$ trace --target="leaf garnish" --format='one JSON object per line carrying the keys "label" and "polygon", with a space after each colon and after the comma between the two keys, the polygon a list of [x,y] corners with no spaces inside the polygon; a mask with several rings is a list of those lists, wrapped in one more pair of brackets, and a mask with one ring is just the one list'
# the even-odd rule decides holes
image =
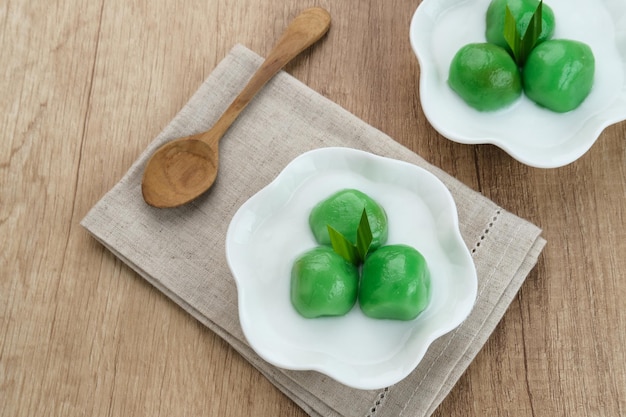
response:
{"label": "leaf garnish", "polygon": [[332,247],[334,251],[345,259],[349,262],[357,265],[359,262],[359,255],[356,246],[351,242],[342,234],[331,226],[327,225],[328,230]]}
{"label": "leaf garnish", "polygon": [[505,11],[505,15],[503,35],[512,52],[514,60],[520,67],[524,65],[529,54],[537,43],[542,31],[542,7],[543,1],[540,0],[538,6],[533,14],[523,35],[520,35],[515,18],[507,5]]}
{"label": "leaf garnish", "polygon": [[345,237],[342,233],[338,231],[330,225],[326,225],[328,230],[332,247],[334,251],[348,261],[355,265],[363,262],[369,250],[373,238],[367,215],[365,208],[362,213],[359,225],[356,233],[357,239],[356,243],[353,243]]}
{"label": "leaf garnish", "polygon": [[371,229],[365,208],[362,213],[361,219],[357,231],[357,240],[356,245],[357,251],[362,262],[364,260],[369,250],[373,238],[372,234]]}
{"label": "leaf garnish", "polygon": [[521,37],[520,37],[515,18],[507,5],[505,11],[505,16],[503,34],[504,38],[511,49],[513,56],[514,60],[518,63],[518,57],[521,47]]}

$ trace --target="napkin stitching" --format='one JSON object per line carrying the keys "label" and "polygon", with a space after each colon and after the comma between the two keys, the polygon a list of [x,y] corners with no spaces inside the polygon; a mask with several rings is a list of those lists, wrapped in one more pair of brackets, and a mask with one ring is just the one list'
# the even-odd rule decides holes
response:
{"label": "napkin stitching", "polygon": [[[461,326],[458,326],[452,333],[447,343],[437,356],[431,363],[429,367],[420,382],[414,390],[410,397],[408,398],[398,416],[402,416],[423,383],[427,378],[434,366],[453,341],[460,330]],[[485,240],[486,236],[497,221],[502,209],[499,206],[495,211],[495,213],[484,232],[479,238],[471,251],[473,257],[481,245],[481,242]],[[480,298],[495,274],[491,274],[476,299]]]}
{"label": "napkin stitching", "polygon": [[370,408],[370,412],[365,416],[367,417],[371,417],[375,416],[380,406],[382,406],[384,402],[385,397],[387,396],[387,392],[389,391],[389,387],[386,387],[378,394],[377,399],[374,404],[375,405]]}
{"label": "napkin stitching", "polygon": [[479,248],[481,244],[481,243],[486,237],[486,236],[494,225],[494,224],[498,219],[498,218],[501,213],[501,209],[502,208],[498,207],[495,212],[495,214],[492,219],[488,226],[483,232],[479,239],[474,246],[471,251],[472,255],[473,256]]}

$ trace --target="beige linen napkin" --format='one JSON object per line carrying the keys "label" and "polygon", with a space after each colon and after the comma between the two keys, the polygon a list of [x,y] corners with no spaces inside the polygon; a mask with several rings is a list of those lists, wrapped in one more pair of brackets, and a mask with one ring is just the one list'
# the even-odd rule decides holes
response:
{"label": "beige linen napkin", "polygon": [[[98,202],[82,221],[82,225],[99,241],[163,293],[228,342],[281,390],[312,416],[429,416],[445,397],[488,338],[537,259],[545,243],[537,227],[513,215],[429,164],[414,153],[283,72],[279,73],[258,95],[226,134],[221,143],[221,166],[217,181],[209,192],[186,206],[174,209],[155,209],[146,205],[141,196],[140,182],[145,162],[155,149],[168,140],[207,129],[226,108],[261,62],[261,57],[237,44],[216,68],[178,115],[150,145],[119,183]],[[410,162],[431,171],[441,179],[450,190],[457,204],[462,235],[473,256],[479,279],[478,299],[472,313],[459,328],[435,341],[414,373],[395,385],[382,390],[364,391],[348,388],[319,373],[306,371],[286,371],[267,364],[251,350],[242,333],[238,319],[236,286],[225,260],[225,235],[230,220],[241,204],[271,181],[292,159],[306,151],[327,146],[351,147]]]}

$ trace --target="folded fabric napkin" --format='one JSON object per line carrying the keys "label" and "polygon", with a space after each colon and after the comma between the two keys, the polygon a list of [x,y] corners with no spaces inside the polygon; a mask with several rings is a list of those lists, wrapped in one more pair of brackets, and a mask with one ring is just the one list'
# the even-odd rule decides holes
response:
{"label": "folded fabric napkin", "polygon": [[[537,259],[545,243],[537,227],[513,215],[426,162],[414,153],[283,72],[271,80],[240,116],[221,142],[219,178],[209,192],[187,205],[173,209],[155,209],[144,203],[141,192],[141,178],[147,159],[160,145],[172,139],[208,129],[231,102],[263,59],[241,45],[236,45],[216,68],[182,110],[137,160],[120,182],[97,203],[82,221],[82,225],[98,240],[149,282],[230,344],[311,416],[429,416],[445,397],[491,334]],[[306,151],[329,146],[350,147],[409,162],[431,171],[449,188],[457,205],[462,235],[473,256],[479,279],[477,302],[471,314],[460,327],[435,341],[417,368],[405,379],[393,386],[381,390],[367,391],[352,389],[314,371],[289,371],[277,368],[260,359],[246,342],[238,321],[237,290],[225,258],[225,235],[230,220],[240,205],[270,182],[292,159]]]}

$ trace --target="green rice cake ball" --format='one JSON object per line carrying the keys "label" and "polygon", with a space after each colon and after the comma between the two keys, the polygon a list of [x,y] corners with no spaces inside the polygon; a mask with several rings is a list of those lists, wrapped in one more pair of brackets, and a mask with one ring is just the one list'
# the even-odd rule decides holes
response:
{"label": "green rice cake ball", "polygon": [[[507,4],[516,22],[518,31],[522,37],[523,36],[536,9],[539,4],[539,0],[493,0],[489,6],[486,15],[486,38],[488,42],[501,47],[511,54],[511,50],[504,37],[505,12]],[[552,38],[555,28],[555,18],[554,13],[550,7],[544,3],[542,5],[542,30],[536,43],[540,43]]]}
{"label": "green rice cake ball", "polygon": [[327,225],[331,226],[342,234],[352,243],[356,243],[356,235],[363,211],[365,207],[373,238],[370,248],[374,250],[386,242],[388,235],[388,224],[386,212],[377,202],[363,192],[353,189],[343,189],[317,204],[312,210],[309,217],[309,224],[317,242],[324,245],[331,245]]}
{"label": "green rice cake ball", "polygon": [[532,100],[538,104],[556,112],[566,112],[577,108],[589,94],[593,86],[595,69],[595,60],[592,50],[587,44],[572,40],[560,39],[547,41],[537,46],[531,51],[523,71],[524,92]]}
{"label": "green rice cake ball", "polygon": [[470,106],[480,111],[495,111],[510,105],[522,95],[522,85],[520,72],[512,57],[502,48],[488,43],[473,43],[464,46],[457,52],[451,61],[448,82],[449,86]]}
{"label": "green rice cake ball", "polygon": [[298,313],[306,318],[314,318],[324,316],[341,316],[349,312],[356,303],[358,291],[359,275],[358,268],[336,253],[331,248],[324,246],[319,246],[299,256],[292,266],[290,296],[292,304]]}
{"label": "green rice cake ball", "polygon": [[366,316],[379,319],[411,320],[417,317],[428,305],[430,298],[430,290],[431,286],[430,273],[425,259],[421,253],[412,247],[405,245],[389,245],[381,247],[367,257],[363,266],[359,296],[360,308]]}

